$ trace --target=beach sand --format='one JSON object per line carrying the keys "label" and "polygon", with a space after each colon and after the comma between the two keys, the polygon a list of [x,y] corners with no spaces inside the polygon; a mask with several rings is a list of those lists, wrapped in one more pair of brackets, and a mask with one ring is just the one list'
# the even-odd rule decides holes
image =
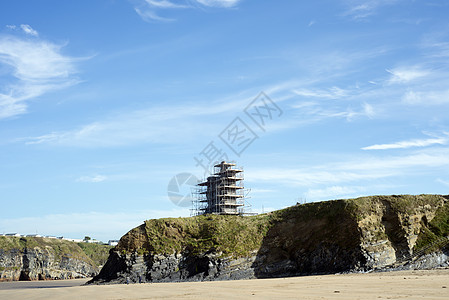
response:
{"label": "beach sand", "polygon": [[248,280],[182,283],[159,283],[149,284],[70,286],[83,284],[86,280],[81,280],[52,284],[46,281],[42,287],[32,286],[20,282],[8,283],[0,283],[0,299],[160,299],[285,299],[425,299],[449,299],[449,269],[440,269],[438,270],[389,272],[380,273],[331,275]]}

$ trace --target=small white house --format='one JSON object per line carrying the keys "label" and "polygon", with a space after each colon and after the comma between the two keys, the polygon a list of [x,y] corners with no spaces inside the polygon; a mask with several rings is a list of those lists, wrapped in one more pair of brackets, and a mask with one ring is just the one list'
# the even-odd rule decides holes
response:
{"label": "small white house", "polygon": [[109,246],[114,246],[118,245],[118,242],[120,241],[116,240],[109,240],[108,243]]}
{"label": "small white house", "polygon": [[37,234],[30,234],[26,235],[26,237],[43,237],[41,235]]}
{"label": "small white house", "polygon": [[67,238],[63,238],[63,240],[74,242],[79,243],[84,241],[81,239],[77,239]]}
{"label": "small white house", "polygon": [[102,244],[102,242],[98,240],[94,239],[90,239],[92,240],[84,240],[85,242],[90,243],[98,244]]}
{"label": "small white house", "polygon": [[18,233],[8,233],[4,236],[17,237],[22,237],[22,235]]}

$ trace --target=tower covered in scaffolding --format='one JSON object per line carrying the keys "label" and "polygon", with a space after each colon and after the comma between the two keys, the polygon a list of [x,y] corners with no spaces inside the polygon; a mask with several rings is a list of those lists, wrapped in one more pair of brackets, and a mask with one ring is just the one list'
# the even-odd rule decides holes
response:
{"label": "tower covered in scaffolding", "polygon": [[198,183],[197,198],[194,209],[194,214],[198,215],[203,214],[237,215],[242,215],[244,212],[244,197],[243,174],[243,168],[236,168],[236,164],[230,162],[222,161],[221,163],[214,165],[214,174],[210,176],[205,181]]}

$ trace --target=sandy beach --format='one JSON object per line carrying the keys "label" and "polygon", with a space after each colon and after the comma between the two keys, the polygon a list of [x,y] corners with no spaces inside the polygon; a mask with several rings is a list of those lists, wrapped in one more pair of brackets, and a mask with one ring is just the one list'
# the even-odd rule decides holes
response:
{"label": "sandy beach", "polygon": [[165,283],[143,284],[88,286],[79,286],[87,280],[76,280],[52,282],[48,281],[43,284],[18,282],[0,283],[0,299],[142,299],[245,299],[249,298],[280,299],[422,299],[449,299],[449,269],[439,270],[389,272],[383,273],[332,275],[249,280],[183,283]]}

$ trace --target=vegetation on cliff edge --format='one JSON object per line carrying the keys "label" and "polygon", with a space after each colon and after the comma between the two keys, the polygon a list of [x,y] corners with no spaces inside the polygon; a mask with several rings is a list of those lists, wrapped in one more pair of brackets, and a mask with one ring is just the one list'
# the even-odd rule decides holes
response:
{"label": "vegetation on cliff edge", "polygon": [[[195,254],[211,251],[222,254],[223,256],[242,257],[260,248],[268,232],[277,224],[283,223],[284,227],[288,225],[291,232],[282,230],[282,234],[286,233],[292,237],[300,233],[298,229],[306,230],[316,222],[321,222],[324,226],[326,232],[311,232],[306,240],[300,242],[312,245],[321,242],[324,237],[337,240],[341,247],[350,247],[359,242],[359,236],[347,234],[343,231],[356,226],[357,221],[368,215],[376,212],[376,207],[383,203],[396,213],[407,214],[412,213],[416,208],[428,205],[434,209],[441,206],[442,201],[446,201],[443,196],[435,195],[394,195],[392,196],[371,196],[354,199],[317,202],[293,206],[266,214],[254,216],[244,216],[203,215],[187,218],[168,218],[147,220],[144,224],[135,228],[122,237],[116,249],[122,253],[129,253],[136,252],[141,255],[150,253],[161,254],[171,254],[186,251]],[[437,211],[437,215],[430,223],[429,231],[436,236],[443,236],[449,234],[449,206],[447,205]],[[430,241],[420,237],[419,241],[421,247]],[[334,239],[337,235],[344,238]]]}
{"label": "vegetation on cliff edge", "polygon": [[422,249],[429,253],[438,249],[443,246],[447,245],[449,236],[449,203],[447,203],[438,209],[434,218],[430,222],[422,224],[423,225],[416,244],[414,250],[418,251]]}

